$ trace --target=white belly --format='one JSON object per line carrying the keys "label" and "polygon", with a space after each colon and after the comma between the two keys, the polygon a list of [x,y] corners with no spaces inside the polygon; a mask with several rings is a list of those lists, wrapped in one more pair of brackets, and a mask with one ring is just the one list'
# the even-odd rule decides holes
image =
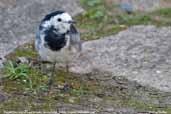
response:
{"label": "white belly", "polygon": [[53,51],[50,49],[44,46],[44,35],[42,35],[41,38],[41,42],[39,45],[37,41],[35,41],[35,45],[38,45],[38,49],[37,50],[42,60],[52,62],[58,62],[63,63],[70,62],[78,55],[77,53],[77,49],[73,46],[71,46],[71,49],[69,49],[70,45],[70,38],[67,37],[67,41],[66,46],[64,46],[61,50],[57,51]]}
{"label": "white belly", "polygon": [[72,61],[76,55],[76,53],[71,50],[70,50],[67,48],[63,48],[59,51],[53,51],[48,48],[47,48],[43,46],[42,46],[40,50],[39,49],[39,54],[42,60],[52,62],[57,62],[64,63]]}

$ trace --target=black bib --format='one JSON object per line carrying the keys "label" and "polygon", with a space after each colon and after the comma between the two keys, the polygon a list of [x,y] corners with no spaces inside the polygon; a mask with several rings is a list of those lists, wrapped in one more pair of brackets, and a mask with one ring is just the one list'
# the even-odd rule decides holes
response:
{"label": "black bib", "polygon": [[66,34],[58,34],[58,30],[53,27],[51,27],[51,28],[45,31],[45,35],[46,33],[45,38],[45,46],[46,46],[52,50],[53,51],[58,51],[66,45]]}

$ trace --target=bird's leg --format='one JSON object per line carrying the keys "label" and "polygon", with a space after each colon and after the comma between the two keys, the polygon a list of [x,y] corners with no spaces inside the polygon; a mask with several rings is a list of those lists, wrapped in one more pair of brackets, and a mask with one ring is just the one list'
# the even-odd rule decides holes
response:
{"label": "bird's leg", "polygon": [[51,63],[53,64],[51,72],[52,72],[49,78],[48,82],[48,86],[51,87],[53,84],[55,73],[56,66],[56,62],[53,62],[55,63]]}
{"label": "bird's leg", "polygon": [[40,71],[44,74],[46,74],[45,70],[46,72],[45,67],[46,69],[48,64],[53,64],[51,62],[47,61],[40,61]]}
{"label": "bird's leg", "polygon": [[69,73],[69,62],[66,62],[66,67],[65,65],[66,69],[66,72]]}
{"label": "bird's leg", "polygon": [[69,66],[70,65],[66,64],[66,72],[69,73]]}

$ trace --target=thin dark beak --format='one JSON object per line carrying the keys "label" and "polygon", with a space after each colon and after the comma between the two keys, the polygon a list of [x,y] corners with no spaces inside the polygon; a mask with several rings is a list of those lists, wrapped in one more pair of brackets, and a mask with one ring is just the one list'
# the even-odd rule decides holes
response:
{"label": "thin dark beak", "polygon": [[76,24],[76,21],[72,20],[67,22],[71,24]]}

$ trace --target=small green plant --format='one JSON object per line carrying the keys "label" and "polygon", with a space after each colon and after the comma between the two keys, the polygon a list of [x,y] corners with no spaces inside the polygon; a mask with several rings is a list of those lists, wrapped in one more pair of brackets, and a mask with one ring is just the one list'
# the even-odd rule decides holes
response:
{"label": "small green plant", "polygon": [[162,8],[157,11],[157,12],[161,15],[165,17],[171,17],[171,8]]}
{"label": "small green plant", "polygon": [[47,81],[48,80],[47,76],[46,76],[41,73],[36,69],[29,66],[28,64],[18,63],[12,61],[8,61],[5,65],[4,69],[5,73],[5,77],[4,78],[9,80],[17,85],[23,86],[22,87],[22,89],[28,91],[35,92],[40,90],[45,91],[49,90],[48,89],[46,85],[44,85]]}
{"label": "small green plant", "polygon": [[40,90],[44,91],[48,91],[49,87],[46,85],[41,85],[40,88]]}
{"label": "small green plant", "polygon": [[70,92],[71,95],[74,96],[79,97],[85,94],[86,92],[87,91],[82,88],[84,87],[79,87],[81,88],[75,89],[73,88]]}
{"label": "small green plant", "polygon": [[14,63],[11,61],[9,61],[5,66],[5,71],[7,75],[7,77],[11,80],[21,79],[28,78],[29,74],[28,76],[30,68],[28,65],[24,64],[20,64]]}
{"label": "small green plant", "polygon": [[101,8],[97,8],[99,9],[94,9],[87,11],[81,15],[84,16],[88,19],[92,20],[101,19],[105,16],[104,10]]}
{"label": "small green plant", "polygon": [[10,61],[6,63],[5,66],[5,71],[7,76],[6,77],[11,80],[16,80],[20,83],[24,84],[27,88],[31,89],[33,88],[32,85],[32,81],[30,77],[29,76],[30,68],[31,70],[30,66],[29,66],[26,64],[18,63],[20,64]]}
{"label": "small green plant", "polygon": [[101,1],[103,0],[80,0],[81,4],[88,5],[86,6],[93,7],[103,2]]}
{"label": "small green plant", "polygon": [[96,19],[100,18],[104,16],[104,12],[102,11],[97,11],[92,15],[89,17],[92,19]]}

